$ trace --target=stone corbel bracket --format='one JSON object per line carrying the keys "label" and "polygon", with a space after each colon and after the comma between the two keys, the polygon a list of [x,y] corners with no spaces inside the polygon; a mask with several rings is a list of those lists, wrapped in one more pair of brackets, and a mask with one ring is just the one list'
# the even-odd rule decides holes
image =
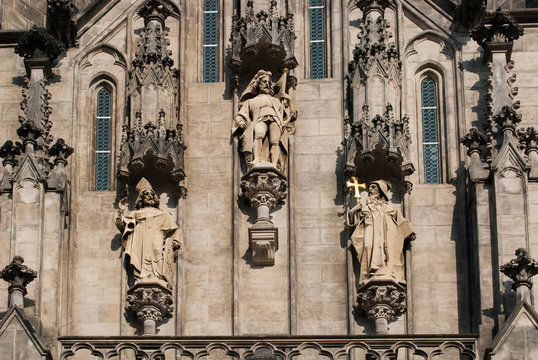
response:
{"label": "stone corbel bracket", "polygon": [[260,64],[259,69],[263,66],[272,71],[278,70],[283,68],[294,69],[298,64],[293,52],[296,36],[294,31],[293,14],[289,13],[285,16],[280,16],[280,11],[275,0],[270,1],[269,13],[263,10],[255,14],[252,0],[248,0],[245,17],[234,15],[232,19],[232,30],[230,39],[232,52],[229,67],[237,74],[243,73],[246,69],[254,71],[258,69],[251,69],[254,64]]}
{"label": "stone corbel bracket", "polygon": [[143,323],[143,335],[155,335],[157,324],[163,320],[172,316],[173,310],[173,299],[171,290],[158,283],[146,282],[141,281],[128,290],[127,301],[129,305],[126,307],[126,311],[134,313],[137,319]]}
{"label": "stone corbel bracket", "polygon": [[388,334],[388,322],[396,320],[401,314],[405,313],[406,307],[406,295],[405,288],[401,285],[394,282],[376,282],[372,281],[365,284],[357,289],[357,306],[358,310],[367,315],[370,320],[374,322],[377,334]]}
{"label": "stone corbel bracket", "polygon": [[287,181],[286,177],[270,164],[262,164],[255,165],[241,178],[241,189],[243,194],[251,204],[251,206],[257,210],[257,217],[255,223],[249,230],[249,243],[252,254],[252,260],[253,264],[262,266],[275,264],[275,253],[278,249],[278,228],[275,227],[270,219],[270,210],[274,208],[287,197]]}

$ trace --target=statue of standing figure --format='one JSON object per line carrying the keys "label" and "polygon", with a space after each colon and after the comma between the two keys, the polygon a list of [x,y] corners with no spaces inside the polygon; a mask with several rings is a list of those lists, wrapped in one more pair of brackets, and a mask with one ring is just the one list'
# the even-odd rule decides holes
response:
{"label": "statue of standing figure", "polygon": [[[296,120],[297,114],[293,100],[285,91],[287,69],[285,69],[281,79],[274,85],[271,79],[271,72],[262,70],[258,71],[245,90],[240,100],[240,109],[234,123],[232,134],[240,137],[241,143],[240,151],[244,154],[248,169],[259,163],[269,163],[282,172],[284,172],[287,161],[289,133],[293,131],[292,123]],[[276,86],[280,90],[275,94]]]}
{"label": "statue of standing figure", "polygon": [[122,243],[126,257],[133,271],[136,283],[143,281],[152,281],[162,283],[168,288],[172,289],[177,254],[182,248],[181,232],[172,215],[159,209],[159,198],[148,181],[143,177],[136,187],[138,195],[135,205],[135,210],[127,214],[127,198],[121,199],[115,218],[115,224],[122,233]]}
{"label": "statue of standing figure", "polygon": [[401,284],[405,284],[404,262],[404,244],[406,239],[414,240],[415,236],[410,224],[402,215],[399,210],[388,205],[390,185],[386,180],[377,180],[368,184],[368,198],[364,207],[360,202],[346,214],[346,226],[353,230],[351,241],[357,253],[357,259],[360,265],[358,286],[374,281],[382,282],[391,281]]}

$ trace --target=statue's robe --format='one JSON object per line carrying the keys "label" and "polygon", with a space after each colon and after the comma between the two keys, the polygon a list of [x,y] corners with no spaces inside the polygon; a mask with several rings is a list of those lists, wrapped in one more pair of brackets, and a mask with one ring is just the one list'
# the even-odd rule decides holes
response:
{"label": "statue's robe", "polygon": [[153,207],[146,207],[132,212],[127,216],[123,218],[125,226],[122,238],[122,243],[124,248],[124,252],[134,270],[135,276],[139,278],[149,278],[154,277],[164,280],[170,287],[172,283],[174,275],[174,267],[176,253],[174,247],[182,245],[180,229],[170,214]]}
{"label": "statue's robe", "polygon": [[405,241],[413,232],[409,223],[398,210],[381,201],[377,202],[367,202],[366,206],[347,213],[347,225],[355,228],[350,240],[357,251],[357,259],[360,265],[359,276],[359,286],[372,280],[381,281],[394,281],[405,285],[404,258],[403,250]]}

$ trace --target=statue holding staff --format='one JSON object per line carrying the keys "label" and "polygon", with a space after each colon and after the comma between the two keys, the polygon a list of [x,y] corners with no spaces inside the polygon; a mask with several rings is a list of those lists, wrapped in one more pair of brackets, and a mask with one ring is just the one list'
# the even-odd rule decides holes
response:
{"label": "statue holding staff", "polygon": [[[232,134],[239,137],[241,141],[240,150],[244,155],[248,167],[251,168],[259,163],[269,163],[279,170],[283,172],[287,161],[289,135],[293,128],[292,123],[296,120],[297,114],[293,100],[285,91],[287,69],[284,70],[282,77],[276,84],[272,83],[271,72],[262,70],[258,71],[245,90],[240,100],[240,110],[235,119]],[[274,88],[280,89],[275,95]]]}

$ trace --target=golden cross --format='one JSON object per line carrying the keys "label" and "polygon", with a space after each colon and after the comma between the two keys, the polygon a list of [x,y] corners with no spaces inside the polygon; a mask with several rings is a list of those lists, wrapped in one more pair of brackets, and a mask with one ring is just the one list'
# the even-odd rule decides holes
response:
{"label": "golden cross", "polygon": [[359,184],[359,183],[356,177],[351,177],[352,182],[348,181],[346,183],[346,187],[349,188],[354,188],[354,196],[358,204],[358,201],[359,203],[361,197],[360,193],[360,189],[366,189],[366,184]]}

